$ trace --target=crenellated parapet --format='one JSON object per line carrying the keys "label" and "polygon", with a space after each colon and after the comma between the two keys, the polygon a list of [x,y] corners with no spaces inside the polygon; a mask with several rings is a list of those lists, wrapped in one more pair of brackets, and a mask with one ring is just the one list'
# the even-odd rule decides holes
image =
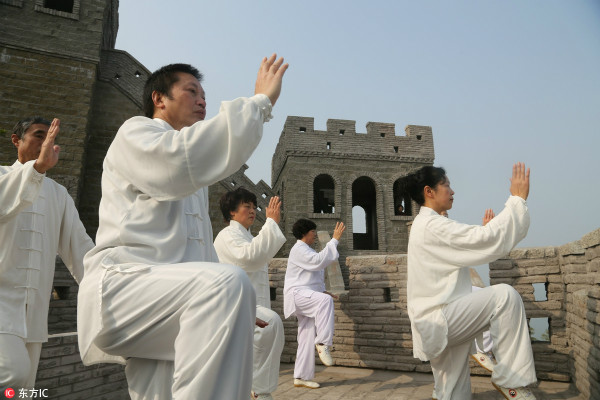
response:
{"label": "crenellated parapet", "polygon": [[395,123],[368,122],[366,126],[366,133],[360,133],[356,131],[356,121],[350,120],[329,119],[326,124],[327,130],[314,130],[314,118],[308,117],[288,116],[278,143],[272,163],[272,182],[276,182],[289,155],[302,156],[306,155],[350,159],[417,162],[432,164],[434,157],[434,151],[432,130],[430,126],[407,125],[403,135],[396,135]]}

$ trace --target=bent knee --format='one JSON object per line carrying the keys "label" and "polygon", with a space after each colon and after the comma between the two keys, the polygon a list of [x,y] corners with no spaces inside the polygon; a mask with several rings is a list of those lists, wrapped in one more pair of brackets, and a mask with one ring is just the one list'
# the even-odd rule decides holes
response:
{"label": "bent knee", "polygon": [[507,302],[514,303],[522,303],[522,299],[520,294],[511,286],[504,283],[500,283],[502,284],[494,285],[497,295],[503,300]]}
{"label": "bent knee", "polygon": [[237,266],[229,264],[218,264],[219,273],[213,278],[212,284],[228,290],[246,292],[251,289],[253,294],[254,293],[252,285],[245,271]]}

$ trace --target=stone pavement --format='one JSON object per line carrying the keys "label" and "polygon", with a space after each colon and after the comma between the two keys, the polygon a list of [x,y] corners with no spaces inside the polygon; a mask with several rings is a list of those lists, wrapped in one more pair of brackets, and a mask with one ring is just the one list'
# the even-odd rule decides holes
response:
{"label": "stone pavement", "polygon": [[[431,399],[433,384],[432,374],[358,368],[316,366],[316,373],[315,380],[321,384],[321,388],[315,389],[297,388],[293,386],[293,364],[287,364],[281,363],[279,387],[273,394],[274,400],[328,400],[345,399],[383,400],[387,399],[402,400],[418,400]],[[582,400],[577,391],[568,383],[543,381],[533,390],[538,400],[554,399],[567,400]],[[472,381],[473,400],[503,400],[503,396],[492,387],[489,377],[479,376],[472,376]]]}

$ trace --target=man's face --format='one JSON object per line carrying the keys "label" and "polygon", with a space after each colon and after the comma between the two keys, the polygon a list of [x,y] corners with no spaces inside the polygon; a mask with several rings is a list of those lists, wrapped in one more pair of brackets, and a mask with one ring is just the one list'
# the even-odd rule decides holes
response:
{"label": "man's face", "polygon": [[172,85],[168,96],[162,95],[161,100],[163,107],[160,116],[155,111],[155,116],[159,116],[166,121],[177,130],[190,126],[199,121],[204,120],[206,113],[206,108],[205,93],[199,81],[193,75],[180,72],[177,73],[179,80]]}
{"label": "man's face", "polygon": [[33,124],[25,131],[20,140],[16,134],[12,134],[11,139],[18,152],[18,159],[22,164],[32,160],[36,160],[38,158],[41,151],[41,147],[46,137],[49,128],[50,127],[44,124]]}
{"label": "man's face", "polygon": [[247,229],[254,223],[256,215],[256,206],[252,203],[240,203],[236,210],[231,213],[231,219],[238,222]]}

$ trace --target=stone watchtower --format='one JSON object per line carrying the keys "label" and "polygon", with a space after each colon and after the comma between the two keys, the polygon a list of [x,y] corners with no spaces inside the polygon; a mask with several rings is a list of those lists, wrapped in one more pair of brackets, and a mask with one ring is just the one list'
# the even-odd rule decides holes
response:
{"label": "stone watchtower", "polygon": [[416,204],[410,201],[403,191],[403,179],[408,173],[426,165],[432,165],[434,160],[434,147],[431,127],[411,125],[405,127],[405,136],[396,136],[395,125],[391,123],[368,122],[366,134],[356,132],[355,121],[328,119],[326,132],[314,130],[314,118],[289,116],[286,121],[272,160],[272,190],[283,198],[283,209],[282,228],[289,239],[284,250],[285,256],[295,241],[291,233],[292,224],[299,218],[309,218],[316,222],[319,230],[333,231],[336,221],[343,221],[348,227],[340,245],[341,261],[348,255],[367,254],[406,253],[408,238],[407,223],[411,221],[418,210]]}

